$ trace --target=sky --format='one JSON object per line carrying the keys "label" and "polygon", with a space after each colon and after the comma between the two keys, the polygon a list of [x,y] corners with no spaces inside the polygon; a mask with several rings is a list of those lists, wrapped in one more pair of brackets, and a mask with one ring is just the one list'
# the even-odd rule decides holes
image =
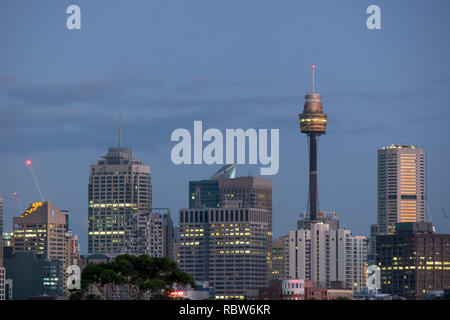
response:
{"label": "sky", "polygon": [[[197,0],[193,1],[57,0],[40,1],[2,0],[0,6],[0,194],[4,199],[4,231],[12,231],[12,218],[20,214],[19,204],[12,194],[18,191],[21,207],[40,200],[32,175],[23,162],[33,160],[33,170],[46,198],[62,209],[69,210],[71,230],[80,236],[82,253],[87,251],[87,216],[89,167],[106,154],[107,148],[118,145],[119,109],[123,110],[123,144],[133,147],[135,157],[151,167],[154,207],[169,207],[176,225],[178,209],[188,207],[188,181],[209,178],[221,165],[174,165],[169,157],[174,143],[170,141],[171,132],[179,127],[193,131],[193,120],[202,120],[204,128],[280,129],[280,166],[278,174],[264,177],[273,179],[273,234],[279,236],[295,228],[300,212],[306,211],[308,188],[308,152],[307,137],[299,132],[298,115],[303,109],[304,94],[311,90],[311,63],[316,65],[316,92],[320,92],[328,121],[327,134],[319,138],[319,198],[321,210],[337,211],[342,225],[356,234],[370,235],[370,223],[376,223],[377,148],[394,144],[413,144],[426,150],[428,215],[439,231],[449,233],[450,229],[440,210],[444,207],[450,215],[449,168],[450,146],[449,140],[450,38],[450,1],[409,1],[353,0],[337,1]],[[81,30],[68,30],[66,8],[73,3],[81,7]],[[366,9],[372,3],[381,7],[381,30],[368,30]],[[237,175],[259,174],[259,165],[237,167]]]}

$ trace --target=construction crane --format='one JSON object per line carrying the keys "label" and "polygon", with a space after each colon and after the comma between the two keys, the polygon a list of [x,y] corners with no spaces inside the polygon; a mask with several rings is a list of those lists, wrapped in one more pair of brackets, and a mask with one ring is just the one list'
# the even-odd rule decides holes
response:
{"label": "construction crane", "polygon": [[35,185],[40,195],[42,203],[44,201],[44,197],[39,184],[37,180],[36,176],[32,167],[32,161],[30,160],[26,160],[25,163],[26,165],[29,169],[33,178]]}
{"label": "construction crane", "polygon": [[23,207],[19,199],[19,196],[17,192],[14,192],[13,195],[15,198],[17,202],[18,206],[18,207],[21,213],[23,212]]}
{"label": "construction crane", "polygon": [[443,214],[446,222],[447,226],[450,227],[448,216],[444,208],[441,208]]}

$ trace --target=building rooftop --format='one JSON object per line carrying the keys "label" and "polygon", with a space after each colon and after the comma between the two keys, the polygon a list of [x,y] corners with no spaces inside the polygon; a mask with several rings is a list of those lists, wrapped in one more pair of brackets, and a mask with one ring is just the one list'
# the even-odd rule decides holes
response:
{"label": "building rooftop", "polygon": [[391,144],[393,145],[386,147],[381,148],[384,149],[414,149],[417,147],[413,145],[397,144]]}

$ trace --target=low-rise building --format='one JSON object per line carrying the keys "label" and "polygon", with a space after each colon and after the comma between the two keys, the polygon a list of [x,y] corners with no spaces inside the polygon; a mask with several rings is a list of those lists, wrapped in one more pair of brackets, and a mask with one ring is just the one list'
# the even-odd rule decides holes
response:
{"label": "low-rise building", "polygon": [[353,300],[353,290],[341,289],[328,289],[327,292],[327,300],[336,300],[340,299]]}

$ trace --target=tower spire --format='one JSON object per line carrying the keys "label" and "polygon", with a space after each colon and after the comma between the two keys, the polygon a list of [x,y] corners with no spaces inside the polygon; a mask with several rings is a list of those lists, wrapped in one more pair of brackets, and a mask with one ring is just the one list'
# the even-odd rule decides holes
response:
{"label": "tower spire", "polygon": [[119,148],[123,147],[122,146],[122,109],[120,109],[119,114]]}
{"label": "tower spire", "polygon": [[315,68],[316,68],[315,64],[312,64],[312,92],[314,95],[315,91]]}

